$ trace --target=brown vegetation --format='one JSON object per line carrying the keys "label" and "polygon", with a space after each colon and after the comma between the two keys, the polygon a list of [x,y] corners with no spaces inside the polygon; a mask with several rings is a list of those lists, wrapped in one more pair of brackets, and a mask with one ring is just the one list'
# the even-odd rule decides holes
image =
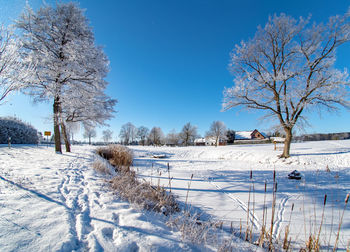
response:
{"label": "brown vegetation", "polygon": [[[137,180],[135,171],[131,170],[130,167],[132,165],[133,157],[131,150],[121,145],[110,145],[106,147],[97,148],[97,154],[109,161],[115,168],[117,172],[117,175],[111,179],[110,183],[112,188],[124,199],[128,200],[130,203],[134,203],[145,209],[164,213],[166,215],[175,212],[179,210],[178,205],[173,195],[165,191],[164,187],[158,186],[152,186],[149,182]],[[105,170],[99,166],[100,164],[96,164],[96,169],[99,170]]]}

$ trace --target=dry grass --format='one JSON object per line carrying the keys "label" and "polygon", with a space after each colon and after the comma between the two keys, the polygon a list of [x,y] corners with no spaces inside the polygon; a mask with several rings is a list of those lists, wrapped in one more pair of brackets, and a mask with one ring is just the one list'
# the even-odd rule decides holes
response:
{"label": "dry grass", "polygon": [[[138,180],[134,171],[130,169],[133,159],[132,151],[122,145],[109,145],[109,146],[96,149],[97,154],[109,161],[109,162],[116,170],[117,174],[110,182],[112,188],[124,199],[145,209],[164,213],[166,215],[174,212],[179,211],[178,205],[173,195],[167,192],[164,187],[156,186],[158,187],[153,186],[148,182]],[[103,164],[96,163],[96,170],[104,170]]]}
{"label": "dry grass", "polygon": [[134,203],[141,207],[145,209],[164,213],[166,215],[175,212],[179,210],[178,205],[173,195],[166,192],[163,187],[153,187],[150,183],[141,181],[138,180],[134,171],[125,171],[127,172],[120,173],[111,180],[111,187],[118,192],[118,193],[122,198],[127,200],[131,203]]}
{"label": "dry grass", "polygon": [[101,173],[111,175],[111,172],[109,168],[108,167],[108,163],[107,165],[106,161],[97,159],[98,160],[95,160],[93,164],[93,168],[97,171]]}
{"label": "dry grass", "polygon": [[121,145],[110,145],[106,147],[101,147],[96,150],[96,153],[102,157],[103,158],[107,160],[115,167],[116,171],[123,172],[129,171],[133,161],[133,154],[131,150]]}
{"label": "dry grass", "polygon": [[186,211],[181,214],[175,217],[171,217],[167,223],[168,227],[174,228],[178,230],[182,233],[182,238],[184,241],[188,241],[192,243],[202,245],[206,244],[214,246],[218,248],[220,243],[219,240],[220,236],[219,234],[222,230],[222,222],[205,221],[201,221],[199,214],[193,214],[191,215],[189,211]]}

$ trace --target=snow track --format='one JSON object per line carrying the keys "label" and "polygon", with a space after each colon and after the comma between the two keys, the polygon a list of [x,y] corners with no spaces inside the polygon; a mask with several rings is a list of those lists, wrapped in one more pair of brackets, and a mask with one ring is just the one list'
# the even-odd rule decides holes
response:
{"label": "snow track", "polygon": [[[276,240],[282,233],[283,229],[281,224],[285,221],[284,212],[285,214],[287,202],[290,198],[290,196],[284,195],[283,194],[278,205],[278,211],[277,209],[276,219],[274,222],[273,228],[274,232],[273,231],[273,236]],[[279,196],[281,196],[280,194]]]}
{"label": "snow track", "polygon": [[89,190],[86,183],[83,173],[86,172],[87,167],[78,162],[82,159],[78,156],[72,160],[69,164],[67,168],[61,169],[59,171],[59,175],[61,179],[61,183],[58,187],[58,190],[61,196],[62,201],[67,207],[66,209],[70,226],[71,240],[72,245],[73,244],[77,246],[73,249],[80,248],[87,248],[87,243],[86,241],[87,235],[91,230],[91,222],[89,202]]}
{"label": "snow track", "polygon": [[234,202],[239,205],[240,209],[241,208],[247,215],[249,210],[249,219],[256,229],[259,230],[261,229],[261,223],[257,215],[251,210],[249,209],[248,211],[248,206],[238,198],[233,195],[235,194],[230,193],[226,193],[223,189],[214,182],[213,179],[209,178],[208,182],[211,184],[220,191],[226,195]]}
{"label": "snow track", "polygon": [[109,187],[107,181],[109,177],[93,170],[92,163],[96,157],[92,154],[93,148],[86,146],[82,147],[73,146],[73,153],[55,154],[53,148],[30,146],[15,146],[10,149],[0,146],[0,251],[79,251],[183,251],[202,250],[192,245],[189,245],[181,241],[181,236],[176,232],[172,232],[166,225],[166,220],[164,216],[156,213],[148,213],[133,208],[130,204],[119,199]]}

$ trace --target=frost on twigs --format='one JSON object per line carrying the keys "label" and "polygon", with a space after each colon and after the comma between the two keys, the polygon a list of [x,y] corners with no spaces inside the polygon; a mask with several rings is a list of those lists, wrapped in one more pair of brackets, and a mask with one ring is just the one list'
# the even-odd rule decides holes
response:
{"label": "frost on twigs", "polygon": [[33,64],[23,59],[19,52],[22,46],[21,42],[17,38],[14,32],[11,28],[7,28],[0,24],[0,105],[10,93],[19,90],[24,87],[26,83],[30,81],[33,76]]}

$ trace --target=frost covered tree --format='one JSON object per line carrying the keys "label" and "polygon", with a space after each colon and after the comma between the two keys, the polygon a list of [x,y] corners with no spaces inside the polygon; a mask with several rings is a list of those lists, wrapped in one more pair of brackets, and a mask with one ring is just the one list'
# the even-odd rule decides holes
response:
{"label": "frost covered tree", "polygon": [[182,140],[184,145],[187,146],[193,143],[198,134],[197,133],[197,127],[192,125],[191,124],[189,121],[188,123],[184,125],[179,135],[181,139]]}
{"label": "frost covered tree", "polygon": [[162,144],[164,139],[164,135],[161,129],[162,128],[157,127],[153,127],[150,132],[148,136],[148,140],[149,144],[154,145],[160,145]]}
{"label": "frost covered tree", "polygon": [[85,123],[84,127],[84,131],[83,136],[84,138],[88,138],[89,144],[90,146],[91,144],[91,139],[97,136],[95,128],[90,125],[86,125]]}
{"label": "frost covered tree", "polygon": [[180,134],[175,131],[175,129],[174,129],[168,133],[166,137],[166,144],[169,145],[175,146],[179,144],[180,140]]}
{"label": "frost covered tree", "polygon": [[220,140],[225,140],[226,138],[226,128],[225,124],[221,121],[213,121],[208,132],[206,134],[207,137],[211,137],[215,139],[215,145],[218,146],[220,142]]}
{"label": "frost covered tree", "polygon": [[0,105],[7,96],[12,92],[19,90],[31,78],[33,73],[33,69],[32,64],[27,64],[21,57],[19,52],[21,45],[17,38],[15,36],[12,29],[7,28],[0,24]]}
{"label": "frost covered tree", "polygon": [[119,136],[120,137],[122,142],[126,145],[127,145],[134,142],[136,138],[137,133],[137,129],[131,122],[125,123],[127,124],[122,125]]}
{"label": "frost covered tree", "polygon": [[144,126],[140,126],[137,130],[137,139],[139,140],[140,144],[142,144],[144,146],[146,142],[147,137],[149,134],[149,130],[148,128]]}
{"label": "frost covered tree", "polygon": [[112,136],[113,132],[111,130],[107,129],[108,130],[104,130],[102,133],[104,142],[106,142],[106,143],[110,141],[112,138]]}
{"label": "frost covered tree", "polygon": [[303,121],[303,112],[325,108],[336,111],[338,104],[349,108],[349,80],[347,71],[335,69],[334,65],[336,58],[336,48],[350,40],[349,10],[344,16],[330,17],[327,24],[310,23],[310,19],[301,18],[297,20],[284,14],[276,15],[269,17],[268,21],[264,27],[259,27],[253,38],[236,46],[231,55],[230,69],[234,76],[234,86],[224,90],[223,110],[227,110],[239,106],[244,108],[265,111],[267,116],[272,116],[284,130],[286,136],[282,157],[286,158],[290,156],[290,146],[292,139],[292,131],[295,125]]}
{"label": "frost covered tree", "polygon": [[[81,121],[83,117],[100,116],[105,111],[111,111],[110,108],[104,111],[106,105],[104,102],[109,99],[103,94],[107,84],[104,80],[108,72],[108,67],[109,63],[101,48],[95,45],[93,32],[82,10],[75,3],[58,3],[54,8],[50,6],[46,5],[35,12],[28,7],[16,22],[16,26],[23,31],[22,40],[25,58],[36,65],[36,77],[27,88],[27,93],[33,96],[38,101],[42,101],[53,100],[53,115],[55,142],[55,151],[61,153],[60,129],[62,130],[66,141],[65,125],[66,121],[78,121],[78,116]],[[66,142],[66,150],[69,151],[69,142]],[[96,108],[94,104],[99,103]],[[112,105],[107,102],[107,106]],[[101,112],[96,115],[96,111]]]}
{"label": "frost covered tree", "polygon": [[82,126],[78,123],[72,122],[68,122],[67,125],[67,130],[71,138],[72,142],[74,142],[74,134],[79,132],[80,130],[80,126]]}

